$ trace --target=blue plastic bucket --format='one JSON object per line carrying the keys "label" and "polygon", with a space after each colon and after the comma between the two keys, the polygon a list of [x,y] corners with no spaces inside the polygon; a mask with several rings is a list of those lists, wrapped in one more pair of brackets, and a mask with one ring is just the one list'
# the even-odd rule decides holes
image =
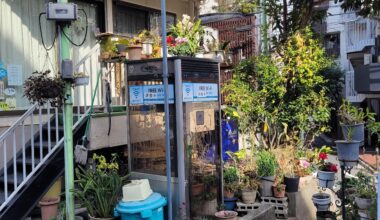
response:
{"label": "blue plastic bucket", "polygon": [[122,220],[164,220],[164,207],[167,203],[166,199],[158,193],[154,193],[144,201],[126,202],[120,201],[117,205],[114,211],[114,216],[118,217],[120,216]]}

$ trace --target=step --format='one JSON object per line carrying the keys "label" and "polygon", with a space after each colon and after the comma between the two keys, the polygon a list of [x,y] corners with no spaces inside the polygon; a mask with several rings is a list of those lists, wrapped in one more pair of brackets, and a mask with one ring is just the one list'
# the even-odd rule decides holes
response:
{"label": "step", "polygon": [[[12,173],[8,173],[8,176],[7,181],[8,185],[12,186],[13,188],[14,182],[14,174]],[[22,172],[17,172],[17,185],[18,185],[22,182],[23,178],[23,176]],[[4,175],[0,177],[0,182],[4,183],[5,181]]]}
{"label": "step", "polygon": [[[32,164],[32,158],[27,156],[25,159],[25,163],[27,166],[31,166]],[[23,164],[23,160],[22,156],[16,160],[17,162],[17,164],[21,165]],[[40,161],[39,157],[34,159],[34,164],[37,165]]]}

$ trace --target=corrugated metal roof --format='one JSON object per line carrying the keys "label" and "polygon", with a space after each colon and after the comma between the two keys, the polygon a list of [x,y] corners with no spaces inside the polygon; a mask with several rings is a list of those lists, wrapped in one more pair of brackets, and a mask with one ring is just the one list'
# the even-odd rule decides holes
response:
{"label": "corrugated metal roof", "polygon": [[253,14],[245,14],[237,12],[232,12],[230,13],[216,13],[200,15],[200,18],[202,22],[202,24],[205,24],[213,22],[226,20],[234,18],[241,18],[252,15]]}

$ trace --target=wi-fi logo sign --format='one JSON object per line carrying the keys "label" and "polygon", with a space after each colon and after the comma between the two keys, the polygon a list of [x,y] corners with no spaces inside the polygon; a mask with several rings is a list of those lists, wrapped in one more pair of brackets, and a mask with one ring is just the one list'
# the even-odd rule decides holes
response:
{"label": "wi-fi logo sign", "polygon": [[185,90],[188,95],[191,91],[190,87],[187,87]]}
{"label": "wi-fi logo sign", "polygon": [[133,88],[132,91],[133,95],[137,98],[139,96],[140,92],[138,88]]}

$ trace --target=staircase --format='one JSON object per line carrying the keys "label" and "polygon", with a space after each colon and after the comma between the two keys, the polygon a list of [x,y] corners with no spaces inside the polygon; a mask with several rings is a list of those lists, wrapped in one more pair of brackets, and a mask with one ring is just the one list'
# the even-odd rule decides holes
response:
{"label": "staircase", "polygon": [[[63,114],[60,108],[52,107],[49,103],[45,106],[33,105],[10,127],[0,135],[0,220],[16,220],[26,218],[30,212],[38,203],[43,196],[58,178],[64,174],[64,141]],[[74,111],[73,141],[74,145],[83,137],[86,120],[86,116],[90,110],[90,106],[91,94],[93,93],[97,74],[100,69],[100,65],[97,61],[99,53],[99,45],[97,45],[83,59],[79,61],[75,67],[75,71],[80,71],[90,75],[90,83],[86,86],[75,87],[73,93]],[[102,105],[101,86],[98,92],[99,95],[95,105]]]}

